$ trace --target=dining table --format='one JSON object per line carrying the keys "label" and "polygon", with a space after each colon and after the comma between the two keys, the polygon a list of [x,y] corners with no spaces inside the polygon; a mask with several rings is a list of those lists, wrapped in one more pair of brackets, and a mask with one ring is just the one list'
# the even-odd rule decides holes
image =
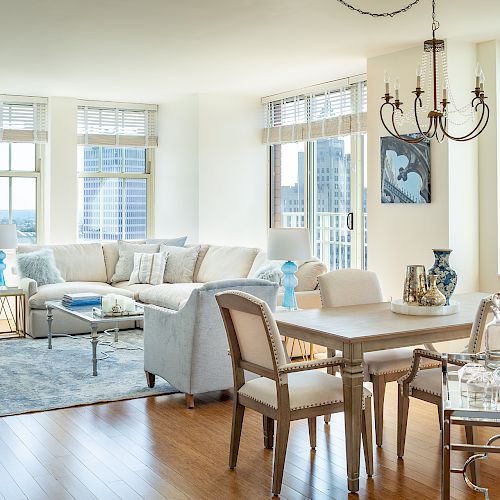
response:
{"label": "dining table", "polygon": [[282,336],[290,337],[326,347],[330,355],[336,351],[341,351],[343,359],[342,377],[343,385],[347,474],[347,488],[352,493],[359,491],[361,431],[363,384],[363,353],[368,352],[469,338],[472,325],[480,301],[487,293],[473,292],[453,295],[453,300],[459,303],[459,311],[453,314],[429,316],[400,314],[392,312],[390,302],[328,308],[308,309],[291,311],[281,310],[275,312],[275,319]]}

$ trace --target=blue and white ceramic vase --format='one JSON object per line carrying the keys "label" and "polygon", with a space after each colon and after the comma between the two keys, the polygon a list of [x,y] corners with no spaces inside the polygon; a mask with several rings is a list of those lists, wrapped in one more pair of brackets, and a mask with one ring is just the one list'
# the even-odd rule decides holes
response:
{"label": "blue and white ceramic vase", "polygon": [[436,276],[436,283],[437,287],[446,298],[446,305],[449,305],[450,298],[454,291],[457,283],[457,273],[450,267],[449,258],[452,250],[448,249],[433,249],[435,260],[434,264],[428,271],[428,276],[432,275]]}

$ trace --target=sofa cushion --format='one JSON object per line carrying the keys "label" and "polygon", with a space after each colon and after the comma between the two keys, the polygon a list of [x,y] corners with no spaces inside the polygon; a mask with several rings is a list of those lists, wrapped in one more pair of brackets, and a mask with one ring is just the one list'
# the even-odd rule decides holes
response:
{"label": "sofa cushion", "polygon": [[115,268],[115,272],[111,279],[112,283],[127,280],[129,280],[134,266],[134,253],[157,253],[159,249],[159,244],[143,244],[118,240],[118,246],[119,258]]}
{"label": "sofa cushion", "polygon": [[308,291],[315,290],[318,285],[318,276],[319,276],[327,272],[327,269],[324,263],[318,260],[311,261],[301,264],[296,272],[296,276],[298,283],[295,289],[296,292],[303,291]]}
{"label": "sofa cushion", "polygon": [[[101,243],[87,243],[85,244],[51,245],[45,247],[53,250],[57,267],[65,281],[100,282],[105,282],[107,278],[103,251]],[[33,245],[19,245],[17,251],[19,253],[23,253],[32,252],[44,247]]]}
{"label": "sofa cushion", "polygon": [[[199,250],[197,259],[193,275],[193,282],[200,282],[198,279],[198,273],[204,258],[208,250],[209,246],[210,245],[200,245],[200,249]],[[191,247],[197,245],[188,245]]]}
{"label": "sofa cushion", "polygon": [[203,283],[220,280],[240,278],[246,278],[248,275],[259,249],[255,248],[241,247],[215,246],[210,246],[208,249],[199,269],[197,276],[197,281]]}
{"label": "sofa cushion", "polygon": [[134,267],[131,275],[129,281],[130,284],[148,284],[157,285],[163,283],[163,281],[168,253],[166,252],[160,252],[151,254],[145,253],[134,253]]}
{"label": "sofa cushion", "polygon": [[165,284],[154,286],[146,290],[139,292],[139,300],[144,303],[175,310],[179,310],[182,303],[186,301],[194,290],[202,287],[203,283],[177,283],[173,284]]}
{"label": "sofa cushion", "polygon": [[44,248],[37,251],[25,253],[17,254],[17,268],[21,279],[26,278],[32,279],[39,285],[51,284],[65,282],[56,266],[53,250],[49,248]]}
{"label": "sofa cushion", "polygon": [[163,238],[147,239],[146,242],[148,244],[155,244],[173,246],[180,247],[184,247],[185,243],[187,239],[187,235],[182,237],[172,238]]}
{"label": "sofa cushion", "polygon": [[146,290],[153,287],[155,285],[147,284],[134,284],[130,285],[128,281],[122,281],[120,282],[114,283],[111,285],[113,288],[117,288],[127,290],[133,293],[137,300],[139,292]]}
{"label": "sofa cushion", "polygon": [[133,297],[133,293],[130,290],[113,288],[109,284],[101,282],[67,282],[63,283],[53,284],[40,286],[37,293],[30,297],[29,302],[29,306],[34,309],[45,309],[45,302],[49,300],[61,300],[64,294],[69,293],[74,293],[89,292],[104,295],[112,293]]}
{"label": "sofa cushion", "polygon": [[192,283],[193,279],[194,271],[200,249],[200,246],[187,247],[179,247],[164,245],[160,245],[160,251],[168,254],[163,281],[169,283]]}

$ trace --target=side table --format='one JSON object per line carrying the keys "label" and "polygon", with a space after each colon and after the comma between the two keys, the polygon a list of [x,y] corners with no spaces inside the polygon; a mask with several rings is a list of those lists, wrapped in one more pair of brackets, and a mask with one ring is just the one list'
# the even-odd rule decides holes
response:
{"label": "side table", "polygon": [[23,290],[16,287],[9,287],[5,288],[0,288],[0,322],[6,323],[6,329],[2,329],[0,332],[0,337],[6,338],[15,337],[24,337],[26,332],[25,327],[25,293]]}

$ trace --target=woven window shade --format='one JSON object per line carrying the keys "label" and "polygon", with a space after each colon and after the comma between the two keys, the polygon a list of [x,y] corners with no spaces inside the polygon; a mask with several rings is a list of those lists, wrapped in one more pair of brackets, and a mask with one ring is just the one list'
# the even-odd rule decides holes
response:
{"label": "woven window shade", "polygon": [[108,107],[78,106],[78,143],[86,145],[117,146],[155,148],[158,144],[157,123],[157,109],[126,109],[119,107]]}
{"label": "woven window shade", "polygon": [[263,144],[273,144],[311,140],[329,137],[349,135],[355,133],[361,133],[366,131],[366,112],[367,106],[366,81],[330,90],[325,90],[320,93],[314,93],[288,97],[265,103],[265,127],[263,131]]}
{"label": "woven window shade", "polygon": [[0,142],[25,142],[46,143],[48,139],[47,114],[47,101],[43,98],[24,98],[0,96]]}

